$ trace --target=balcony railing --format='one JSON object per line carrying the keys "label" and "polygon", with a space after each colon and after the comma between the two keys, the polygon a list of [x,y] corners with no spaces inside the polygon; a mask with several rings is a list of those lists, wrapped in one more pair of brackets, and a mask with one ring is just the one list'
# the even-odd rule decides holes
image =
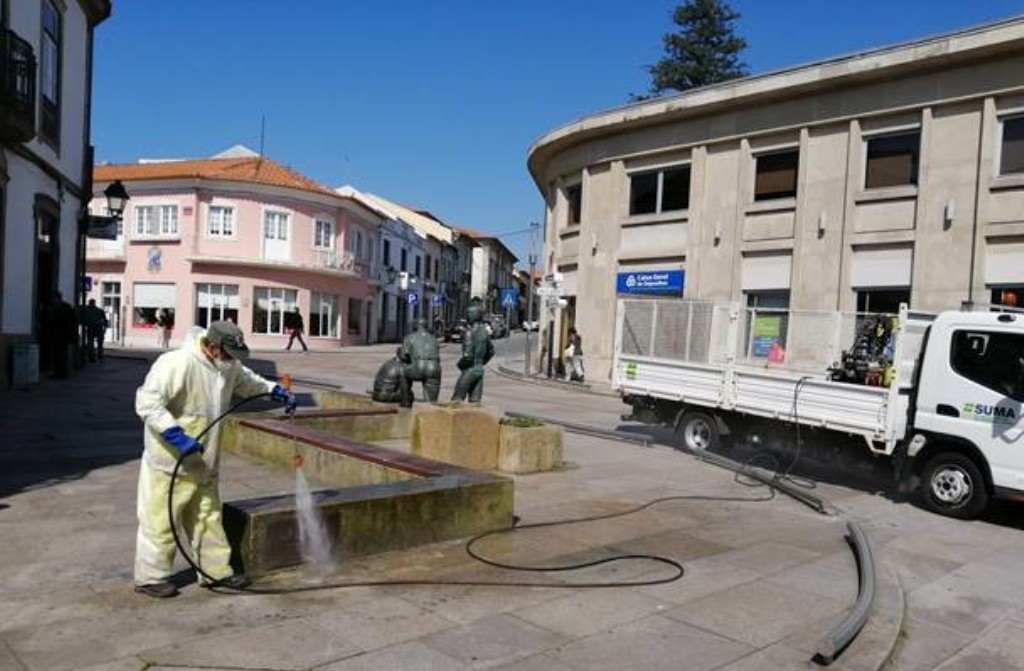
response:
{"label": "balcony railing", "polygon": [[355,273],[357,271],[355,258],[351,252],[345,251],[339,252],[335,250],[321,249],[315,251],[314,259],[314,263],[317,267]]}
{"label": "balcony railing", "polygon": [[36,134],[35,118],[37,62],[31,44],[19,37],[10,29],[0,29],[0,139],[5,141],[26,142],[34,138]]}

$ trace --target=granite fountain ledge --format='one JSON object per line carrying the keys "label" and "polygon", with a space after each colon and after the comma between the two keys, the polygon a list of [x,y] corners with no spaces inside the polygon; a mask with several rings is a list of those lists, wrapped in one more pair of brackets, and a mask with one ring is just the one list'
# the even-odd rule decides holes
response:
{"label": "granite fountain ledge", "polygon": [[[291,468],[296,454],[302,457],[304,471],[311,479],[331,486],[314,493],[314,502],[322,514],[336,560],[350,558],[469,536],[513,525],[513,482],[507,478],[381,447],[333,432],[341,424],[357,425],[356,434],[366,431],[381,439],[402,437],[389,435],[383,430],[390,416],[395,429],[409,424],[398,410],[365,409],[302,412],[293,419],[237,416],[224,426],[222,438],[225,449],[284,468]],[[238,567],[255,577],[302,563],[294,494],[287,494],[225,502],[224,521]],[[359,420],[364,420],[377,428],[367,429]]]}

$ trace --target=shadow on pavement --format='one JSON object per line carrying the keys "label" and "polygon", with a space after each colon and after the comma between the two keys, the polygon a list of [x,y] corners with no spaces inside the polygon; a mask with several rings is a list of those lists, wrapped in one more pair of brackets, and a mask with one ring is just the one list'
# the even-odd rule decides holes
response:
{"label": "shadow on pavement", "polygon": [[[0,444],[0,500],[23,491],[81,479],[94,470],[137,460],[142,454],[142,425],[134,409],[135,394],[156,356],[127,357],[109,356],[103,362],[90,364],[63,380],[45,378],[34,384],[0,390],[0,405],[6,409],[0,418],[0,432],[5,438]],[[255,359],[247,362],[262,374],[276,378],[275,362]],[[260,399],[245,410],[271,409],[280,405]],[[8,504],[0,503],[0,511],[9,508]]]}
{"label": "shadow on pavement", "polygon": [[[795,429],[791,439],[776,440],[760,444],[728,441],[714,452],[733,461],[787,474],[797,481],[807,481],[812,488],[816,483],[832,484],[866,493],[881,495],[896,503],[918,506],[915,495],[894,484],[892,461],[887,457],[870,455],[862,438],[813,429],[803,429],[798,450]],[[999,500],[992,503],[979,520],[1005,527],[1024,530],[1023,507],[1018,502]],[[651,443],[683,451],[671,427],[625,423],[616,427],[617,431],[650,438]]]}

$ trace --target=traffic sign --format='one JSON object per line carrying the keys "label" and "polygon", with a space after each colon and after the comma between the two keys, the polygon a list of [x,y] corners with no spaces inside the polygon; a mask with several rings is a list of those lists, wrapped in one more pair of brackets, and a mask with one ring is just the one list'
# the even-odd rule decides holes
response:
{"label": "traffic sign", "polygon": [[518,304],[518,292],[513,288],[501,288],[500,304],[503,308],[510,309],[515,308]]}
{"label": "traffic sign", "polygon": [[546,297],[561,297],[563,294],[563,289],[561,285],[542,284],[536,288],[535,292],[537,296]]}
{"label": "traffic sign", "polygon": [[436,294],[431,297],[431,300],[432,304],[436,305],[440,305],[443,301],[443,295],[439,294]]}
{"label": "traffic sign", "polygon": [[407,301],[408,305],[413,306],[417,305],[419,301],[419,297],[418,293],[414,292],[408,292],[407,297]]}

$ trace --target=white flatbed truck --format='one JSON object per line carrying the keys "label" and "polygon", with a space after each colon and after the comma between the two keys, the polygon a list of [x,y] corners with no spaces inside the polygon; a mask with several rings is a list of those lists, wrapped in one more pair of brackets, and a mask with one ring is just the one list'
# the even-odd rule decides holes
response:
{"label": "white flatbed truck", "polygon": [[716,447],[726,435],[797,425],[861,436],[872,454],[895,458],[897,478],[917,483],[919,497],[926,508],[947,516],[967,519],[980,515],[993,497],[1024,499],[1024,313],[963,310],[924,315],[901,308],[899,315],[888,318],[893,332],[886,349],[893,371],[888,385],[879,371],[867,384],[836,380],[832,372],[865,319],[878,317],[860,314],[746,308],[739,305],[659,298],[618,300],[612,385],[633,409],[630,419],[673,426],[684,447],[695,452]]}

